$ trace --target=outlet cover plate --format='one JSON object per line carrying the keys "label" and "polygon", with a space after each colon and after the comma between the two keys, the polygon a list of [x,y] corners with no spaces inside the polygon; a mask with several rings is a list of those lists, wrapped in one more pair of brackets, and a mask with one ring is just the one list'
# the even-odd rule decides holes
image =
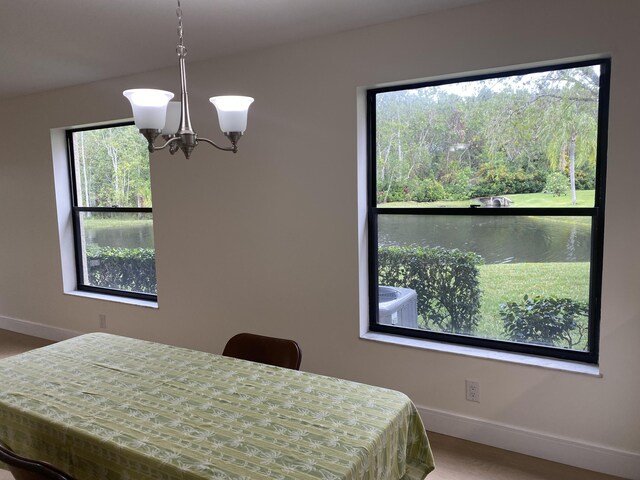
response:
{"label": "outlet cover plate", "polygon": [[480,403],[480,385],[478,381],[465,380],[466,392],[466,400]]}

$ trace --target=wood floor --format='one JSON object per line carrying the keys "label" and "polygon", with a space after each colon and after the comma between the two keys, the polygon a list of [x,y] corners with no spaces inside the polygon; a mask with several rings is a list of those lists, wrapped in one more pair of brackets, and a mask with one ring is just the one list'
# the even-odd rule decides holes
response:
{"label": "wood floor", "polygon": [[0,329],[0,359],[6,357],[51,344],[51,341],[12,332]]}
{"label": "wood floor", "polygon": [[476,443],[430,432],[429,436],[437,468],[426,479],[431,480],[582,480],[620,480],[620,477],[616,477],[573,467]]}
{"label": "wood floor", "polygon": [[[429,436],[436,463],[436,470],[428,476],[428,480],[620,480],[620,478],[576,468],[463,440],[431,432]],[[0,358],[5,357],[50,344],[50,341],[40,339],[3,330],[0,330]],[[10,473],[0,469],[0,480],[14,480]]]}

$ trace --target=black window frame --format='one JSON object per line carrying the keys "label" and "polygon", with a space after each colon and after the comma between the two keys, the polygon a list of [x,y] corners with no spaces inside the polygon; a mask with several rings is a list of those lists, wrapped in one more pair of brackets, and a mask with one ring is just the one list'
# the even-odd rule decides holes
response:
{"label": "black window frame", "polygon": [[78,291],[82,291],[112,296],[157,302],[157,295],[87,285],[83,283],[84,275],[80,216],[82,212],[105,213],[115,212],[120,213],[152,213],[152,207],[85,207],[79,206],[78,197],[78,182],[76,176],[76,162],[73,144],[73,134],[78,132],[130,126],[134,125],[134,121],[128,121],[75,128],[66,130],[66,135],[69,181],[71,198],[71,212],[73,228],[75,264],[76,270],[76,287]]}
{"label": "black window frame", "polygon": [[[611,58],[598,58],[576,62],[565,62],[530,68],[511,68],[500,72],[475,75],[464,75],[444,80],[417,82],[368,89],[366,93],[367,117],[367,218],[368,262],[369,331],[467,346],[595,364],[599,362],[599,341],[601,314],[601,302],[605,209],[605,194],[611,62]],[[595,191],[594,206],[590,208],[539,208],[535,207],[487,208],[398,208],[377,206],[376,115],[376,95],[381,93],[464,82],[589,66],[600,65],[600,72]],[[448,333],[412,329],[379,323],[378,293],[378,216],[385,215],[480,215],[503,216],[586,216],[592,218],[591,242],[588,343],[586,352],[561,348],[521,343]]]}

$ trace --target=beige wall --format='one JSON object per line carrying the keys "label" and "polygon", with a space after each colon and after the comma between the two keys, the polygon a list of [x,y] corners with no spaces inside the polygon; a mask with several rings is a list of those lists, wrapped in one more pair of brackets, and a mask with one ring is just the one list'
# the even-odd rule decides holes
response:
{"label": "beige wall", "polygon": [[[129,117],[130,113],[121,90],[142,85],[177,90],[177,68],[0,102],[0,226],[0,316],[31,321],[84,332],[98,329],[98,314],[106,314],[110,331],[219,353],[230,335],[245,330],[296,338],[302,345],[306,370],[403,390],[420,406],[640,454],[640,264],[637,249],[640,221],[636,205],[640,172],[637,144],[640,130],[640,54],[638,2],[628,0],[497,1],[225,59],[188,65],[193,124],[201,135],[218,138],[217,123],[207,99],[215,93],[241,93],[255,96],[247,133],[235,157],[201,145],[189,161],[160,152],[153,156],[152,168],[159,307],[154,309],[63,295],[50,129]],[[613,56],[609,141],[600,378],[359,340],[359,299],[356,90],[362,86],[594,55]],[[471,403],[464,400],[464,378],[474,378],[482,382],[482,403]]]}

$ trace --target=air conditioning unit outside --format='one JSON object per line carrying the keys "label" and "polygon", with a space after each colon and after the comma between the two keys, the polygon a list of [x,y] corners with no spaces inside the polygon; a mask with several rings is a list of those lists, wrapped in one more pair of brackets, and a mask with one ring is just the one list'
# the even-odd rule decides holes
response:
{"label": "air conditioning unit outside", "polygon": [[378,323],[383,324],[400,326],[412,328],[418,328],[417,319],[417,296],[416,291],[408,288],[385,286],[378,286],[378,293],[379,317]]}

